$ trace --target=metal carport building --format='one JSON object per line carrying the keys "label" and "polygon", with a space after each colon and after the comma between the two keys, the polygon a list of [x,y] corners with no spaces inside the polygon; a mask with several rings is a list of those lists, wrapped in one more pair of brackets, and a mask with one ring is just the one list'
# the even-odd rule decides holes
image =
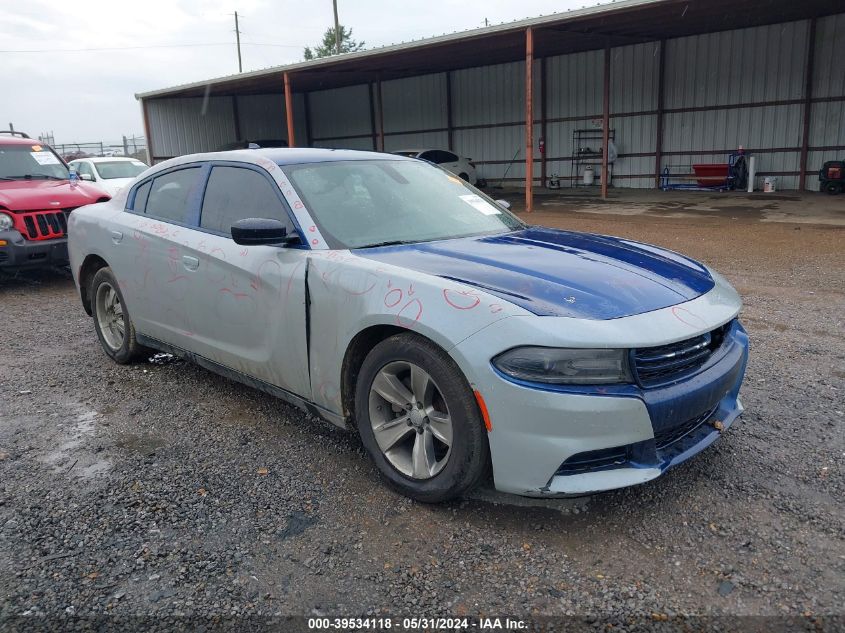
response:
{"label": "metal carport building", "polygon": [[820,165],[845,153],[845,13],[840,2],[816,0],[625,0],[614,3],[348,54],[228,76],[139,94],[151,158],[155,162],[188,153],[211,150],[243,138],[288,138],[291,145],[386,150],[414,147],[448,148],[474,160],[482,178],[526,187],[526,207],[532,208],[532,188],[558,173],[565,186],[581,176],[573,171],[577,130],[596,130],[599,170],[606,169],[606,137],[612,135],[620,154],[612,173],[616,187],[656,187],[663,168],[681,172],[694,163],[721,162],[740,145],[758,158],[758,177],[778,176],[781,188],[817,190]]}

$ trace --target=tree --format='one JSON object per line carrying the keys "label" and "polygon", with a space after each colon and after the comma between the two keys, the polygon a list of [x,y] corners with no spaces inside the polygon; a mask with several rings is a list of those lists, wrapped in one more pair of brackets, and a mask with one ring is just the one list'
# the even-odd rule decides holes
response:
{"label": "tree", "polygon": [[[336,45],[335,30],[333,26],[326,30],[321,44],[313,49],[309,47],[304,48],[304,59],[309,60],[335,55]],[[340,53],[346,53],[361,51],[365,46],[365,42],[357,42],[352,39],[352,29],[339,25],[341,39]]]}

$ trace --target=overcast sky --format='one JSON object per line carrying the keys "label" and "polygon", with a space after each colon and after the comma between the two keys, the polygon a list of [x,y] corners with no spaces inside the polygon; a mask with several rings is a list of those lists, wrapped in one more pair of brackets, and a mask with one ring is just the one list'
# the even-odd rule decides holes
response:
{"label": "overcast sky", "polygon": [[[244,71],[300,61],[304,46],[317,44],[333,21],[331,0],[70,0],[0,0],[0,130],[10,123],[33,136],[52,131],[57,143],[96,141],[118,142],[122,135],[144,134],[136,93],[234,73],[238,71],[232,12],[239,11]],[[597,4],[592,0],[339,0],[340,22],[353,30],[353,38],[366,41],[367,48],[482,26],[486,17],[491,24]]]}

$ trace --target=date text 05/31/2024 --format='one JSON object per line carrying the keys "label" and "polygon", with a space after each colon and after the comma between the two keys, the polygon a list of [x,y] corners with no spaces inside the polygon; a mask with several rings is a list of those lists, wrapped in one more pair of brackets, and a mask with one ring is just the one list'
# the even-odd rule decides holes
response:
{"label": "date text 05/31/2024", "polygon": [[526,630],[528,625],[525,621],[517,618],[503,617],[486,617],[478,618],[458,617],[454,618],[408,617],[399,618],[383,617],[374,617],[370,618],[308,618],[307,625],[309,630],[359,630],[363,629],[384,630],[394,629],[401,630],[442,630],[446,631],[487,630]]}

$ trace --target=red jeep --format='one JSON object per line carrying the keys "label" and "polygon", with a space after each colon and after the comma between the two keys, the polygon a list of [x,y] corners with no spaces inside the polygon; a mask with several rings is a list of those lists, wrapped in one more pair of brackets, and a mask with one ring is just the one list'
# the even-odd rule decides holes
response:
{"label": "red jeep", "polygon": [[50,147],[19,132],[0,132],[0,270],[15,269],[68,264],[66,229],[67,217],[73,209],[85,205],[109,200],[110,196],[91,184],[71,181],[68,166]]}

